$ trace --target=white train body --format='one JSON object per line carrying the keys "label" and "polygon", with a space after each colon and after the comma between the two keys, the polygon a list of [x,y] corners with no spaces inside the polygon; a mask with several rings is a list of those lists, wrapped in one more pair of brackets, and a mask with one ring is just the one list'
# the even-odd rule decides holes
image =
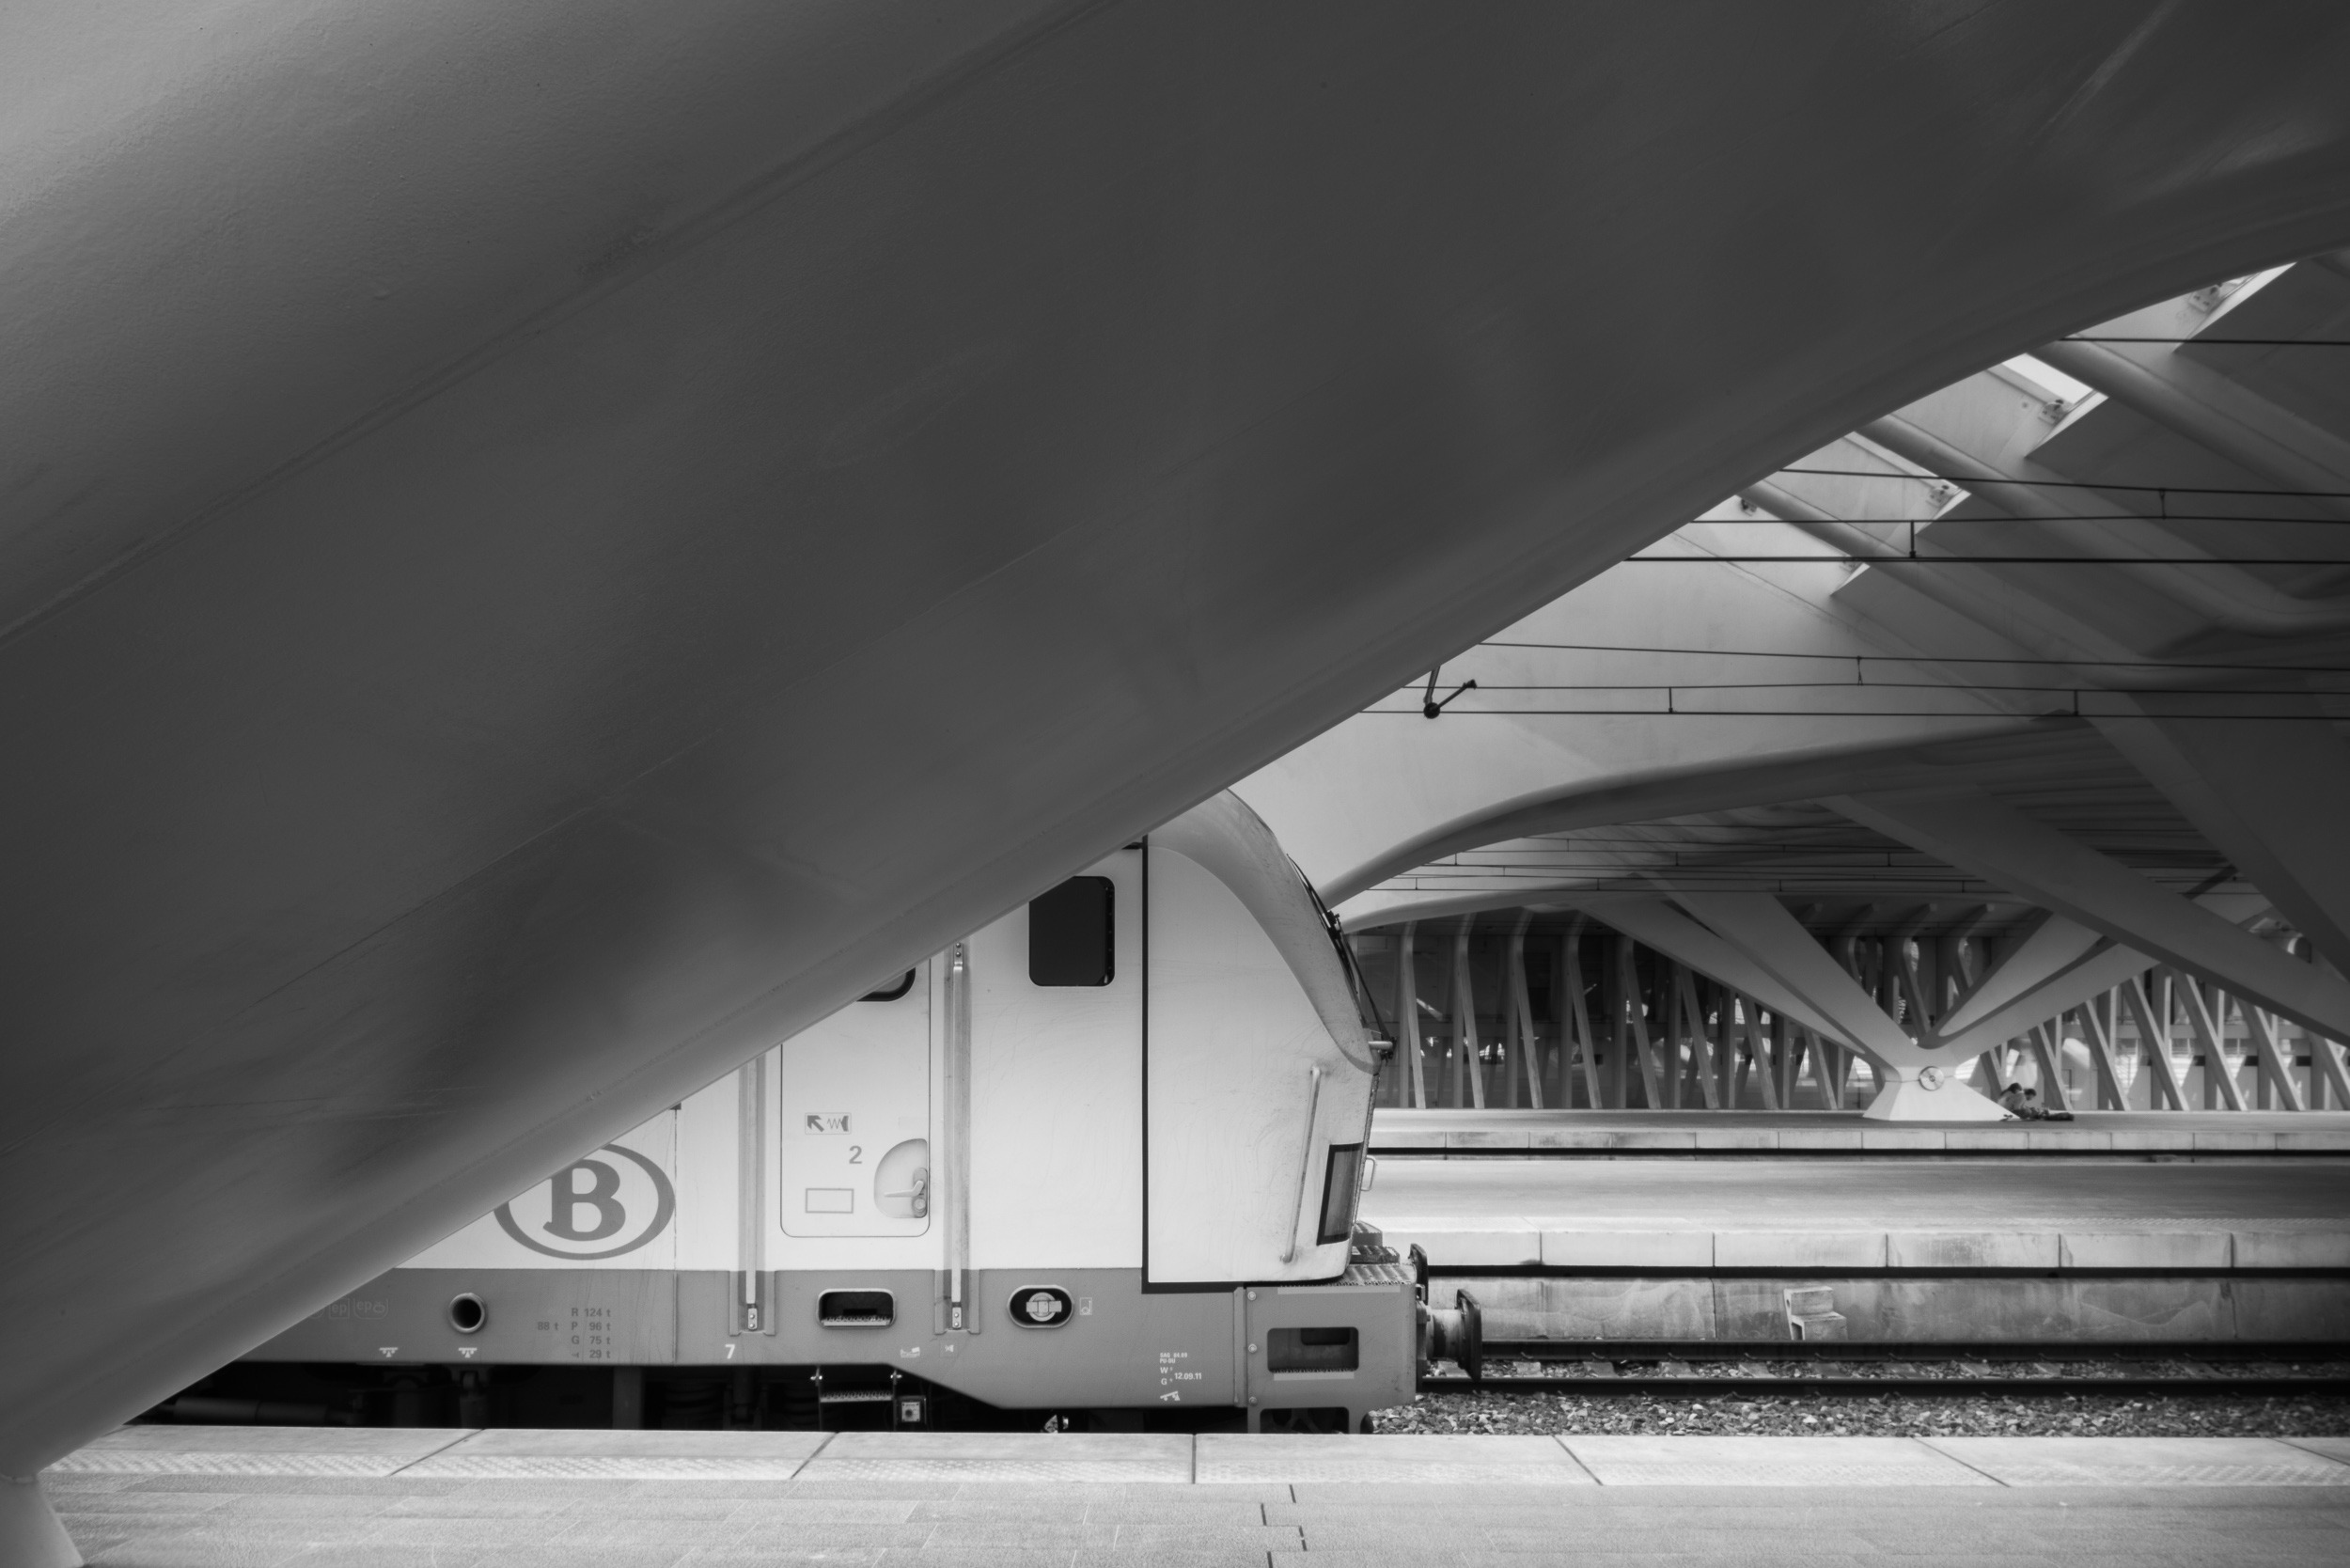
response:
{"label": "white train body", "polygon": [[1349,1260],[1376,1065],[1340,953],[1306,884],[1254,816],[1227,794],[1110,857],[593,1153],[264,1346],[255,1359],[376,1363],[890,1367],[1003,1407],[1228,1407],[1364,1412],[1409,1400],[1415,1365],[1415,1291],[1404,1269]]}

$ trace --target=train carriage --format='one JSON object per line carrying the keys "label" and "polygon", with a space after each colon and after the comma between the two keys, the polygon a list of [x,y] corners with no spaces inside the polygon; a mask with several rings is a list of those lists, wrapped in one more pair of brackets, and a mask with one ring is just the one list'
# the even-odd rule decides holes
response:
{"label": "train carriage", "polygon": [[498,1369],[556,1365],[612,1372],[614,1423],[644,1419],[642,1387],[695,1370],[722,1379],[728,1408],[690,1418],[745,1424],[886,1401],[886,1425],[936,1420],[938,1389],[1002,1410],[1083,1410],[1110,1424],[1199,1425],[1230,1420],[1349,1427],[1412,1395],[1418,1306],[1411,1276],[1355,1223],[1378,1057],[1336,928],[1262,823],[1228,793],[1103,860],[599,1150],[262,1347],[249,1361],[351,1364],[472,1391],[476,1419]]}

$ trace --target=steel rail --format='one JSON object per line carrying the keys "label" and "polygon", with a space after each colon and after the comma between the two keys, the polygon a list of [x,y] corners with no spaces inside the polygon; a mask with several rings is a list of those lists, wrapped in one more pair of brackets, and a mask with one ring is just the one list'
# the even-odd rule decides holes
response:
{"label": "steel rail", "polygon": [[1417,1382],[1418,1392],[1572,1393],[1604,1397],[1640,1395],[1716,1396],[1730,1394],[1771,1394],[1896,1395],[1904,1397],[1978,1397],[2102,1394],[2268,1395],[2301,1392],[2350,1398],[2350,1376],[2078,1377],[1986,1377],[1734,1376],[1696,1374],[1566,1377],[1486,1376],[1477,1382],[1464,1376],[1426,1376]]}

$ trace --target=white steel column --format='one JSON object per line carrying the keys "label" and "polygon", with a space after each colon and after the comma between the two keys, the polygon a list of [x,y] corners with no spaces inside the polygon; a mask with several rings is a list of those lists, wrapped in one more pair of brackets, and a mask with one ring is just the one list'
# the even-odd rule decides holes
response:
{"label": "white steel column", "polygon": [[2229,1058],[2225,1043],[2227,1002],[2223,994],[2216,1012],[2203,996],[2201,983],[2191,976],[2181,975],[2173,995],[2188,1021],[2191,1037],[2204,1058],[2204,1108],[2211,1108],[2215,1096],[2232,1112],[2247,1109],[2235,1074],[2237,1064]]}
{"label": "white steel column", "polygon": [[[1559,959],[1560,980],[1559,984],[1562,1052],[1571,1050],[1579,1067],[1588,1108],[1598,1109],[1604,1105],[1597,1058],[1596,1036],[1591,1027],[1580,958],[1581,921],[1579,917],[1560,940]],[[1562,1103],[1572,1106],[1574,1097],[1568,1064],[1562,1059],[1560,1078]]]}
{"label": "white steel column", "polygon": [[2071,1097],[2063,1080],[2061,1017],[2050,1023],[2034,1026],[2029,1036],[2040,1068],[2042,1101],[2044,1108],[2069,1111],[2073,1109]]}
{"label": "white steel column", "polygon": [[1424,1050],[1415,971],[1415,950],[1416,922],[1403,923],[1399,937],[1397,978],[1397,1005],[1399,1019],[1399,1045],[1407,1053],[1410,1103],[1415,1108],[1425,1108],[1428,1103],[1425,1077]]}
{"label": "white steel column", "polygon": [[[1637,977],[1634,946],[1629,938],[1618,937],[1615,949],[1617,983],[1622,1002],[1622,1023],[1627,1027],[1637,1058],[1647,1107],[1659,1109],[1664,1104],[1660,1075]],[[1619,1105],[1628,1104],[1628,1086],[1624,1081],[1619,1051]]]}
{"label": "white steel column", "polygon": [[[1523,912],[1509,940],[1508,1006],[1512,1025],[1511,1044],[1512,1067],[1523,1074],[1528,1107],[1538,1109],[1544,1108],[1537,1033],[1532,1016],[1526,964],[1528,933],[1533,916],[1530,910]],[[1517,1104],[1516,1076],[1512,1076],[1508,1104]]]}
{"label": "white steel column", "polygon": [[2146,1071],[2153,1074],[2149,1102],[2162,1102],[2154,1107],[2184,1112],[2188,1108],[2170,1050],[2168,1008],[2164,1007],[2160,1023],[2156,1019],[2156,1010],[2146,990],[2143,977],[2134,977],[2120,988],[2120,993],[2138,1028]]}
{"label": "white steel column", "polygon": [[[1463,916],[1455,942],[1452,1006],[1459,1056],[1458,1072],[1465,1079],[1469,1096],[1475,1108],[1485,1109],[1485,1095],[1470,965],[1470,949],[1474,917]],[[1460,1104],[1462,1078],[1454,1078],[1452,1102]]]}

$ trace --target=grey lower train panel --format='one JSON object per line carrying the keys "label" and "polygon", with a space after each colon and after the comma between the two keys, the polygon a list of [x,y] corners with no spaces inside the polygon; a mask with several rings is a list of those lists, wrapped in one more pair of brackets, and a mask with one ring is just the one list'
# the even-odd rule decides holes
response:
{"label": "grey lower train panel", "polygon": [[[1410,1403],[1417,1368],[1417,1302],[1409,1277],[1395,1267],[1367,1267],[1328,1285],[1262,1285],[1225,1291],[1144,1292],[1139,1270],[975,1271],[968,1287],[979,1332],[944,1332],[932,1271],[773,1271],[744,1288],[743,1275],[714,1271],[397,1268],[265,1343],[246,1360],[374,1364],[664,1366],[867,1365],[893,1367],[999,1406],[1346,1408],[1359,1413]],[[1350,1348],[1326,1366],[1275,1371],[1277,1352],[1301,1330],[1354,1331]],[[825,1325],[820,1305],[828,1293],[889,1293],[895,1312],[887,1325]],[[1055,1326],[1024,1326],[1014,1313],[1038,1291],[1066,1294],[1070,1309]],[[461,1333],[450,1308],[462,1295],[480,1303],[479,1327]]]}

